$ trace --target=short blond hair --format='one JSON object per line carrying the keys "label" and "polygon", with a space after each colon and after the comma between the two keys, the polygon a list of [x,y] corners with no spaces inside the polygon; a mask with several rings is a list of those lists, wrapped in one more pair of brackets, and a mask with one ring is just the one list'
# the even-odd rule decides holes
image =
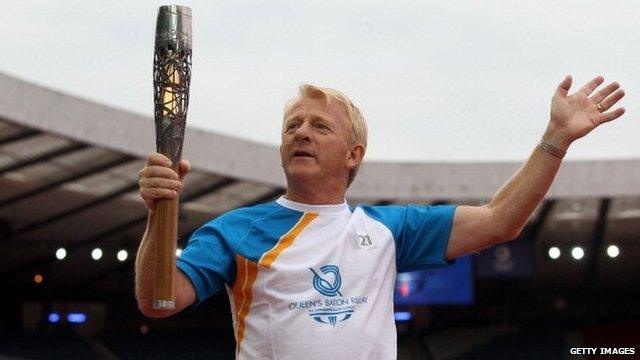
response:
{"label": "short blond hair", "polygon": [[[316,86],[309,84],[302,84],[299,89],[299,95],[293,98],[286,103],[283,113],[283,126],[287,116],[298,102],[303,99],[324,99],[328,107],[334,102],[341,104],[347,111],[348,119],[352,130],[348,139],[349,145],[363,144],[365,152],[367,145],[367,129],[366,120],[357,106],[351,102],[349,98],[341,92],[335,89]],[[353,182],[361,164],[352,169],[348,177],[347,188]]]}

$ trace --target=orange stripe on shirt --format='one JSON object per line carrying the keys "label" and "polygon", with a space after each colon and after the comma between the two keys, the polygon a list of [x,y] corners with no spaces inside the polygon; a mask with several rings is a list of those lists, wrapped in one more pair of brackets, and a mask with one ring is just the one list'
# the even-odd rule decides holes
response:
{"label": "orange stripe on shirt", "polygon": [[282,237],[275,247],[263,255],[259,262],[259,264],[265,267],[269,268],[281,252],[287,248],[293,243],[295,239],[318,215],[317,213],[305,213],[298,223],[286,234]]}
{"label": "orange stripe on shirt", "polygon": [[237,271],[236,280],[233,287],[234,303],[237,324],[236,329],[236,340],[237,344],[236,351],[236,357],[239,353],[241,344],[244,336],[244,332],[246,325],[246,320],[252,300],[253,293],[252,291],[253,285],[257,277],[258,268],[256,263],[250,261],[243,257],[236,255]]}
{"label": "orange stripe on shirt", "polygon": [[[234,300],[234,308],[236,315],[236,356],[240,354],[240,349],[246,326],[246,318],[249,312],[253,294],[252,289],[258,273],[258,264],[247,259],[239,255],[236,255],[236,263],[237,267],[236,280],[232,289]],[[286,234],[280,239],[276,246],[266,253],[263,256],[259,263],[265,267],[269,267],[281,252],[290,246],[295,239],[310,222],[319,215],[315,213],[305,213],[298,223]]]}
{"label": "orange stripe on shirt", "polygon": [[[236,322],[238,322],[238,315],[240,311],[241,306],[244,299],[244,295],[241,291],[247,279],[246,274],[246,260],[240,256],[236,255],[236,269],[237,269],[235,282],[232,288],[234,300],[234,312]],[[236,326],[237,329],[237,323]]]}

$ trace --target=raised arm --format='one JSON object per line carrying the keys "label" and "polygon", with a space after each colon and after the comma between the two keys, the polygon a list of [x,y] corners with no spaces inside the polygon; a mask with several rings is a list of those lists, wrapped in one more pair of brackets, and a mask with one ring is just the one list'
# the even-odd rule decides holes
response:
{"label": "raised arm", "polygon": [[603,83],[604,77],[596,77],[572,95],[568,94],[572,81],[568,75],[559,85],[552,99],[550,120],[541,142],[533,151],[526,163],[501,187],[488,204],[481,206],[459,206],[454,216],[453,225],[445,257],[451,259],[503,242],[516,238],[522,230],[530,216],[547,192],[555,177],[565,152],[574,141],[584,136],[600,125],[620,117],[626,111],[621,107],[608,111],[625,95],[617,82],[611,83],[594,94],[594,90]]}
{"label": "raised arm", "polygon": [[139,308],[144,315],[150,317],[165,317],[175,314],[193,303],[196,298],[195,291],[188,277],[175,268],[176,308],[170,311],[153,310],[154,285],[155,281],[155,240],[153,236],[155,223],[154,211],[158,199],[176,197],[182,188],[184,179],[189,169],[189,163],[183,159],[180,164],[180,176],[171,169],[171,161],[166,157],[158,153],[154,153],[149,156],[146,164],[139,174],[140,193],[149,211],[147,226],[137,253],[135,265],[135,293]]}

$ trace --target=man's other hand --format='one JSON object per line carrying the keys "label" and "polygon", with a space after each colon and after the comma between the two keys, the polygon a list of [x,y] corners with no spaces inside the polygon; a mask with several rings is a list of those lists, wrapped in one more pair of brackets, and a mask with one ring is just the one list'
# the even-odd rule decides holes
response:
{"label": "man's other hand", "polygon": [[549,127],[561,135],[562,143],[557,145],[564,150],[574,141],[586,135],[601,124],[614,120],[624,114],[625,109],[621,107],[610,110],[625,94],[617,82],[612,82],[594,94],[592,93],[605,81],[601,75],[593,79],[576,92],[570,95],[568,94],[572,84],[572,78],[568,75],[558,86],[552,100],[550,113],[551,117]]}

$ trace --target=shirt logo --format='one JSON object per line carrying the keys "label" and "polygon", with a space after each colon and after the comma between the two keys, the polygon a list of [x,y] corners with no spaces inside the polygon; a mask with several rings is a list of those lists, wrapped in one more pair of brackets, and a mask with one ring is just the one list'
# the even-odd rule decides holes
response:
{"label": "shirt logo", "polygon": [[314,275],[313,281],[313,285],[316,290],[321,294],[325,296],[332,297],[337,295],[342,296],[339,290],[342,284],[340,273],[338,267],[334,265],[325,265],[320,269],[324,275],[329,274],[333,274],[334,280],[332,284],[326,279],[319,275],[313,268],[309,268]]}
{"label": "shirt logo", "polygon": [[373,248],[375,247],[373,241],[371,237],[368,233],[360,232],[359,232],[357,236],[357,242],[359,247],[362,248]]}
{"label": "shirt logo", "polygon": [[[340,322],[344,321],[350,318],[356,307],[349,304],[349,300],[342,297],[340,290],[342,283],[339,268],[335,265],[325,265],[320,268],[322,275],[318,274],[313,268],[309,268],[314,275],[313,280],[313,286],[320,294],[329,297],[339,297],[334,300],[325,299],[325,306],[315,311],[310,312],[308,315],[318,322],[331,325],[334,327]],[[328,280],[333,277],[333,281]],[[330,273],[332,276],[328,276]]]}
{"label": "shirt logo", "polygon": [[323,265],[319,270],[312,268],[308,268],[314,276],[310,279],[313,287],[321,297],[315,296],[311,298],[293,300],[288,305],[289,311],[296,312],[304,312],[315,321],[320,324],[328,324],[335,328],[339,324],[352,317],[353,313],[359,308],[364,306],[368,306],[368,297],[361,295],[356,296],[344,293],[341,289],[343,283],[340,268],[332,264]]}

